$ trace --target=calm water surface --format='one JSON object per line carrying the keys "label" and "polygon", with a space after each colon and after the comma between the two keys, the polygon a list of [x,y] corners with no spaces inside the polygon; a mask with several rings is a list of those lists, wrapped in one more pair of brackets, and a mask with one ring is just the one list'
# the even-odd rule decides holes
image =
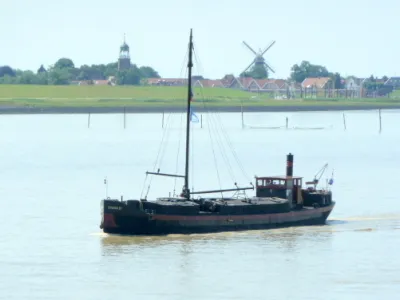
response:
{"label": "calm water surface", "polygon": [[[0,243],[0,299],[297,299],[396,299],[400,291],[400,209],[398,189],[399,184],[400,152],[400,111],[383,111],[381,134],[377,112],[349,112],[345,114],[347,130],[343,128],[342,112],[245,114],[244,121],[248,126],[285,126],[285,118],[289,117],[289,127],[325,127],[323,130],[295,130],[241,129],[241,114],[222,114],[218,117],[203,116],[203,128],[195,123],[193,132],[191,181],[194,189],[232,188],[235,181],[242,186],[248,185],[255,175],[284,175],[286,154],[292,152],[295,156],[294,173],[310,180],[326,162],[330,166],[322,180],[331,175],[333,167],[335,183],[332,187],[337,204],[326,226],[185,236],[175,235],[164,237],[121,237],[102,234],[99,228],[101,199],[106,196],[136,198],[147,191],[148,182],[144,185],[145,171],[153,169],[163,134],[161,114],[128,115],[124,129],[122,115],[92,115],[90,129],[85,115],[1,116],[0,123],[2,136],[0,186],[2,209]],[[172,127],[160,152],[161,172],[176,173],[177,149],[181,149],[177,173],[183,172],[183,133],[180,129],[181,115],[165,116],[165,127]],[[167,178],[153,178],[148,195],[149,199],[180,191],[183,182]],[[232,145],[244,168],[243,172],[228,147],[216,139],[210,144],[210,133],[218,133],[212,120],[222,122]],[[106,175],[109,181],[108,192],[103,182]],[[225,148],[226,156],[221,154],[221,147]]]}

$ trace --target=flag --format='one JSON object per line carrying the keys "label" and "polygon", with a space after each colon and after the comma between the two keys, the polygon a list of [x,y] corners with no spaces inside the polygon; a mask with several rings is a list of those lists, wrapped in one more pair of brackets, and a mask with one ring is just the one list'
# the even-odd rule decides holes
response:
{"label": "flag", "polygon": [[334,177],[333,175],[334,171],[332,171],[332,173],[331,177],[328,182],[329,185],[332,185],[334,182],[333,176]]}
{"label": "flag", "polygon": [[190,121],[196,123],[200,122],[199,121],[199,118],[197,116],[193,111],[191,108],[190,113]]}

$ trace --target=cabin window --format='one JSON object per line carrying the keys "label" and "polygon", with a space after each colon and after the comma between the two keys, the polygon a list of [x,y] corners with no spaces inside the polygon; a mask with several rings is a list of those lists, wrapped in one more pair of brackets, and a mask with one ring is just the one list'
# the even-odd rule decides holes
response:
{"label": "cabin window", "polygon": [[269,180],[268,185],[279,186],[284,185],[285,181],[283,180],[277,179],[273,179],[275,180]]}

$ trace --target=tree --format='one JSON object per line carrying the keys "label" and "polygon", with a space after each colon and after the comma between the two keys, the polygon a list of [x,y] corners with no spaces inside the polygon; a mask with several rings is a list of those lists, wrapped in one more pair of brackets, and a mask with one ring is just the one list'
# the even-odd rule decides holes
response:
{"label": "tree", "polygon": [[43,63],[37,71],[37,74],[46,72],[48,71],[44,68]]}
{"label": "tree", "polygon": [[376,79],[372,74],[369,78],[369,82],[374,83],[376,82]]}
{"label": "tree", "polygon": [[15,70],[8,66],[0,67],[0,84],[39,84],[43,85],[47,84],[54,85],[63,85],[70,84],[71,81],[80,81],[84,80],[88,82],[93,82],[93,80],[102,80],[107,79],[112,76],[114,76],[120,84],[139,84],[142,78],[156,77],[158,78],[161,76],[151,66],[143,66],[139,68],[135,65],[132,65],[130,69],[124,72],[118,72],[118,63],[116,62],[106,64],[92,65],[82,65],[78,69],[70,58],[59,58],[54,65],[49,66],[47,71],[42,64],[39,69],[35,73],[31,71]]}
{"label": "tree", "polygon": [[382,79],[385,83],[389,78],[387,76],[383,76]]}
{"label": "tree", "polygon": [[48,72],[48,84],[53,85],[65,85],[69,84],[71,78],[71,74],[65,69],[60,69],[54,68]]}
{"label": "tree", "polygon": [[331,73],[329,73],[326,67],[319,65],[314,65],[307,61],[302,61],[300,65],[296,64],[292,66],[290,78],[294,81],[298,83],[301,83],[305,78],[312,77],[330,77]]}
{"label": "tree", "polygon": [[141,75],[141,77],[148,78],[160,78],[160,75],[152,68],[148,66],[143,66],[139,68]]}
{"label": "tree", "polygon": [[36,75],[36,74],[31,71],[24,71],[18,78],[17,80],[19,84],[38,84],[38,79]]}
{"label": "tree", "polygon": [[334,89],[341,89],[343,87],[342,84],[342,79],[340,74],[336,72],[335,74],[332,74],[331,78],[333,82],[334,86]]}
{"label": "tree", "polygon": [[116,76],[116,75],[118,71],[118,63],[117,62],[113,63],[110,63],[106,65],[101,65],[104,66],[103,73],[106,79],[107,78],[110,76]]}
{"label": "tree", "polygon": [[54,64],[54,68],[59,69],[70,69],[75,68],[75,66],[72,60],[68,58],[61,58]]}
{"label": "tree", "polygon": [[263,79],[268,78],[269,72],[268,74],[268,70],[265,65],[259,64],[254,64],[250,71],[241,73],[240,76],[241,77],[250,77],[256,79]]}
{"label": "tree", "polygon": [[116,81],[118,85],[139,85],[140,83],[141,76],[140,75],[140,71],[134,64],[130,69],[126,70],[123,70],[118,72],[116,77]]}
{"label": "tree", "polygon": [[7,74],[1,77],[0,78],[0,84],[15,84],[17,83],[15,77],[11,76]]}
{"label": "tree", "polygon": [[48,82],[48,73],[47,71],[36,75],[36,81],[37,83],[35,84],[42,85],[46,85],[50,84]]}
{"label": "tree", "polygon": [[15,77],[16,76],[16,72],[9,66],[1,66],[0,69],[0,77],[6,76],[7,75],[11,77]]}

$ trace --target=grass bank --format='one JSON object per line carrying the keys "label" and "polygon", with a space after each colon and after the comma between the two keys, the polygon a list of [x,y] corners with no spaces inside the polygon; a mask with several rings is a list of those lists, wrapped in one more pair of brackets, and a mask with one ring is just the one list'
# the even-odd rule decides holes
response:
{"label": "grass bank", "polygon": [[[37,108],[58,110],[75,108],[79,110],[93,108],[101,108],[105,111],[115,109],[126,108],[154,111],[182,107],[187,96],[187,89],[183,87],[101,86],[46,86],[24,85],[0,85],[0,108]],[[216,107],[222,110],[231,111],[235,110],[242,105],[253,110],[264,110],[270,108],[274,110],[280,108],[287,110],[300,107],[312,109],[316,107],[326,107],[318,110],[344,109],[354,107],[362,109],[365,107],[400,108],[400,99],[382,98],[377,99],[363,98],[346,99],[342,98],[334,99],[330,98],[282,100],[275,100],[268,94],[264,93],[260,94],[225,88],[194,88],[195,99],[192,105],[199,108],[203,106],[203,101],[210,107]]]}

